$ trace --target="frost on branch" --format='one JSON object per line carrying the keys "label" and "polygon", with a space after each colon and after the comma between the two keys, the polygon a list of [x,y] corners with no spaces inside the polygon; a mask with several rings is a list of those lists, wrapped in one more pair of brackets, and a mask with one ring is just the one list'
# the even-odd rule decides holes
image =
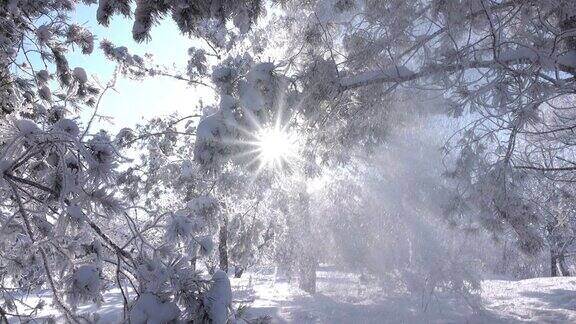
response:
{"label": "frost on branch", "polygon": [[72,138],[77,138],[80,133],[80,130],[76,122],[72,120],[64,118],[62,118],[54,124],[52,129],[54,133],[63,132],[65,133]]}
{"label": "frost on branch", "polygon": [[202,49],[191,47],[188,51],[189,59],[187,65],[187,74],[191,80],[200,77],[202,77],[206,75],[208,71],[206,55],[206,52]]}
{"label": "frost on branch", "polygon": [[66,35],[68,43],[73,43],[81,48],[83,54],[91,54],[94,49],[94,40],[95,38],[89,30],[81,26],[75,24],[71,24],[68,28]]}
{"label": "frost on branch", "polygon": [[108,27],[111,17],[116,14],[120,14],[126,17],[131,15],[130,0],[100,0],[98,5],[97,14],[97,19],[99,23]]}
{"label": "frost on branch", "polygon": [[[132,34],[134,39],[139,42],[149,40],[151,28],[161,20],[163,16],[170,12],[174,21],[177,25],[182,33],[203,36],[214,35],[203,25],[208,21],[212,21],[210,29],[224,29],[227,21],[232,20],[235,26],[239,29],[241,33],[245,33],[249,30],[250,26],[256,22],[263,10],[263,2],[256,0],[226,0],[217,2],[206,0],[187,2],[178,1],[173,3],[167,2],[156,3],[148,1],[139,1],[136,5],[134,16],[134,24],[132,30]],[[113,13],[113,10],[109,9],[105,13],[102,9],[103,23],[109,16],[109,12]],[[221,39],[214,38],[210,39],[217,46],[222,46]]]}
{"label": "frost on branch", "polygon": [[36,31],[36,36],[40,45],[47,45],[51,42],[52,38],[52,31],[51,31],[49,26],[45,25],[41,25]]}
{"label": "frost on branch", "polygon": [[202,119],[197,128],[197,138],[194,149],[194,160],[201,165],[216,167],[227,155],[227,149],[220,139],[228,136],[229,131],[224,122],[224,118],[220,112],[217,112]]}
{"label": "frost on branch", "polygon": [[102,130],[91,138],[88,144],[88,149],[90,153],[87,160],[89,164],[89,174],[95,179],[110,179],[115,174],[114,170],[117,165],[118,152],[115,149],[109,136],[106,132]]}
{"label": "frost on branch", "polygon": [[257,112],[262,108],[273,106],[274,104],[273,100],[274,96],[270,95],[275,89],[273,88],[274,70],[275,67],[273,63],[259,63],[251,67],[247,74],[244,81],[239,82],[239,89],[240,105],[246,109]]}
{"label": "frost on branch", "polygon": [[66,210],[66,215],[71,223],[74,225],[79,226],[83,224],[86,220],[86,216],[85,214],[79,206],[75,205],[70,205]]}
{"label": "frost on branch", "polygon": [[145,59],[138,55],[130,54],[127,47],[123,46],[116,46],[108,40],[104,40],[100,42],[100,47],[107,58],[117,63],[120,67],[121,73],[132,78],[139,79],[150,74],[146,65]]}

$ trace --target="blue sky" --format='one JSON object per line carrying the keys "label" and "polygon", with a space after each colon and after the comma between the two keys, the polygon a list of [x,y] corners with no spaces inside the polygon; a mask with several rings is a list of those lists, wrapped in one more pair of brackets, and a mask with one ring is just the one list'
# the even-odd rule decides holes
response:
{"label": "blue sky", "polygon": [[[175,111],[179,111],[183,114],[193,112],[201,97],[206,102],[211,100],[212,96],[204,89],[200,87],[189,87],[186,82],[164,77],[147,78],[142,81],[135,81],[119,77],[115,88],[117,92],[109,91],[101,102],[99,113],[114,118],[114,124],[104,123],[98,123],[92,131],[97,130],[96,126],[111,131],[115,131],[125,127],[131,127],[145,119],[160,115],[167,115]],[[139,44],[132,40],[132,21],[121,16],[115,16],[108,27],[99,26],[96,20],[97,6],[82,6],[78,7],[72,17],[73,21],[90,29],[97,37],[96,43],[103,39],[111,40],[116,46],[127,46],[132,54],[152,53],[157,63],[168,65],[175,64],[183,69],[186,67],[188,48],[194,46],[200,47],[200,41],[183,36],[170,18],[163,20],[161,24],[153,28],[151,42]],[[79,50],[68,55],[70,67],[83,66],[88,74],[96,76],[102,84],[106,84],[114,71],[115,64],[106,59],[98,47],[91,55],[82,55]],[[85,123],[93,111],[84,111],[81,117]]]}

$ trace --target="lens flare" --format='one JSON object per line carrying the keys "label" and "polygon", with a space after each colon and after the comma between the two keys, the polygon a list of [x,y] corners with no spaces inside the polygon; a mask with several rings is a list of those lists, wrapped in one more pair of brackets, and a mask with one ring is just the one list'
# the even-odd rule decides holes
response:
{"label": "lens flare", "polygon": [[277,128],[271,128],[269,129],[264,129],[258,134],[256,143],[257,147],[258,158],[262,166],[267,167],[282,167],[283,165],[288,164],[296,157],[297,149],[297,142],[295,137],[287,132]]}

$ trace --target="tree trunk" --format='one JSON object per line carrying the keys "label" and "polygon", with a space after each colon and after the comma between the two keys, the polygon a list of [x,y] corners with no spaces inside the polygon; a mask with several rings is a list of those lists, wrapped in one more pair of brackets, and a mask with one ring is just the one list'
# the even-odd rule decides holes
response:
{"label": "tree trunk", "polygon": [[550,262],[551,270],[551,277],[556,277],[558,276],[557,261],[556,255],[551,251],[551,259],[550,257],[551,264]]}
{"label": "tree trunk", "polygon": [[312,241],[313,234],[311,228],[311,219],[308,193],[304,190],[299,194],[300,206],[300,211],[302,219],[302,224],[301,222],[302,229],[300,239],[300,252],[298,265],[299,267],[299,288],[311,294],[316,293],[316,271],[318,264],[315,246]]}
{"label": "tree trunk", "polygon": [[565,261],[564,255],[560,255],[557,260],[562,276],[570,276],[569,270],[568,270],[566,266]]}
{"label": "tree trunk", "polygon": [[195,271],[196,269],[197,259],[195,256],[190,262],[191,268]]}
{"label": "tree trunk", "polygon": [[220,269],[227,273],[228,271],[228,267],[229,263],[228,262],[227,239],[227,235],[228,231],[227,230],[228,220],[226,216],[225,216],[219,230],[219,265]]}
{"label": "tree trunk", "polygon": [[235,272],[234,274],[235,278],[241,278],[242,275],[245,269],[243,268],[245,267],[240,266],[236,266],[235,268]]}
{"label": "tree trunk", "polygon": [[[560,12],[558,13],[558,17],[560,30],[564,35],[564,45],[568,51],[576,51],[576,35],[574,35],[573,31],[576,27],[576,8],[574,4],[573,0],[565,0],[560,3]],[[566,71],[572,74],[576,74],[576,69],[571,66],[562,66]]]}
{"label": "tree trunk", "polygon": [[576,50],[576,36],[571,32],[576,26],[576,7],[573,2],[573,0],[565,0],[560,3],[560,11],[558,16],[561,33],[562,32],[567,34],[564,36],[565,44],[568,50]]}
{"label": "tree trunk", "polygon": [[300,261],[299,268],[299,288],[313,295],[316,291],[316,270],[318,265],[317,261],[315,257],[311,255],[303,255]]}

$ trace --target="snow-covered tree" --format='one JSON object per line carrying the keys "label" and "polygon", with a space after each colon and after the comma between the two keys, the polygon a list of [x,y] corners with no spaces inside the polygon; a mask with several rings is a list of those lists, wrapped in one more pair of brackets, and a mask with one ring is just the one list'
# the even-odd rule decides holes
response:
{"label": "snow-covered tree", "polygon": [[[5,1],[0,4],[0,62],[0,104],[3,114],[0,124],[0,192],[2,203],[0,215],[0,321],[11,315],[22,320],[33,319],[43,304],[27,305],[17,293],[48,287],[54,304],[68,322],[93,321],[91,314],[79,314],[76,307],[82,302],[100,303],[102,291],[113,285],[120,289],[124,303],[124,316],[132,322],[216,319],[228,317],[229,310],[208,306],[223,302],[230,307],[230,295],[208,294],[218,286],[216,279],[206,279],[196,270],[195,260],[213,250],[210,229],[218,210],[218,203],[208,195],[194,194],[180,204],[162,205],[139,200],[139,193],[145,193],[146,180],[128,171],[138,166],[125,156],[132,143],[143,141],[153,149],[169,149],[170,130],[162,137],[144,132],[136,138],[134,130],[124,129],[117,134],[91,130],[103,95],[113,86],[119,71],[126,74],[165,72],[144,67],[144,61],[106,42],[100,46],[106,54],[123,63],[109,84],[101,85],[94,81],[83,67],[69,67],[66,51],[77,50],[89,55],[94,49],[94,36],[84,27],[70,23],[69,16],[79,1]],[[230,2],[212,12],[203,4],[199,10],[185,13],[181,5],[168,6],[141,1],[136,8],[137,36],[144,37],[155,20],[168,10],[181,10],[174,17],[193,19],[215,18],[218,26],[235,17],[239,26],[256,17],[258,9],[245,2]],[[99,17],[103,23],[116,11],[126,15],[130,1],[100,1]],[[80,125],[78,115],[81,109],[93,109],[93,114],[86,125]],[[145,158],[158,166],[159,154],[150,154]],[[188,176],[194,176],[194,170],[188,170]],[[198,32],[207,31],[200,26]]]}
{"label": "snow-covered tree", "polygon": [[[155,24],[170,16],[183,34],[207,40],[206,48],[189,48],[185,71],[153,64],[151,56],[133,54],[128,48],[103,40],[98,49],[119,66],[113,80],[105,86],[95,82],[86,68],[69,66],[66,51],[78,50],[87,55],[94,50],[94,36],[84,27],[70,23],[68,16],[80,1],[17,1],[0,3],[0,106],[3,117],[0,132],[1,207],[0,266],[1,292],[4,299],[0,314],[8,314],[14,305],[9,290],[49,287],[55,303],[70,321],[80,320],[74,309],[81,300],[97,301],[106,284],[112,283],[122,289],[126,316],[137,322],[185,319],[222,321],[223,313],[213,314],[213,309],[229,309],[230,302],[213,301],[217,291],[228,288],[219,271],[211,282],[198,275],[197,259],[211,254],[212,241],[218,240],[219,266],[225,271],[230,261],[248,266],[264,243],[276,248],[276,254],[299,261],[302,286],[313,293],[315,266],[319,262],[313,227],[320,221],[308,184],[331,168],[364,167],[362,158],[381,151],[395,130],[406,125],[414,126],[417,115],[430,112],[463,125],[445,144],[447,179],[443,209],[427,213],[442,218],[462,233],[479,224],[498,236],[509,238],[508,229],[521,250],[536,255],[548,244],[552,271],[567,273],[565,258],[573,242],[572,191],[567,184],[576,169],[572,142],[576,59],[576,5],[570,0],[531,1],[505,0],[354,0],[98,1],[97,21],[106,26],[115,14],[133,20],[132,36],[138,42],[147,41]],[[119,76],[134,78],[167,76],[213,89],[217,104],[191,111],[189,115],[154,119],[146,124],[114,134],[91,129],[102,97]],[[416,230],[421,221],[400,190],[388,207],[412,215],[394,227],[397,240],[381,241],[376,234],[365,239],[395,245],[412,256],[389,254],[396,271],[423,273],[429,255],[417,232],[401,238],[402,229]],[[337,219],[353,227],[372,222],[357,215],[357,209],[370,213],[383,207],[370,191],[354,197],[351,183],[343,183],[336,195],[349,194]],[[472,281],[465,273],[429,281],[463,289]],[[342,259],[352,257],[345,249],[368,244],[362,240],[338,240]],[[80,109],[94,109],[93,117],[83,126],[77,119]],[[460,265],[439,264],[435,272],[453,272]],[[438,242],[436,251],[454,251]],[[425,232],[432,237],[439,228],[426,228]],[[124,157],[135,152],[142,155],[133,160]],[[130,300],[127,283],[137,296]],[[163,311],[149,314],[150,305]],[[337,235],[340,224],[329,224]],[[375,191],[386,188],[380,183],[371,188]],[[284,208],[265,215],[282,203]],[[281,155],[274,146],[284,146]]]}
{"label": "snow-covered tree", "polygon": [[459,179],[460,194],[452,209],[457,216],[472,208],[485,226],[496,231],[510,227],[515,233],[520,247],[526,252],[535,253],[544,245],[537,223],[542,220],[523,187],[529,177],[540,177],[543,172],[564,180],[570,179],[573,169],[573,146],[568,138],[573,126],[571,122],[574,105],[574,38],[571,33],[576,15],[574,4],[569,1],[496,1],[477,0],[450,2],[445,1],[281,1],[283,13],[270,20],[270,28],[286,32],[268,41],[268,48],[282,48],[285,60],[276,64],[275,72],[291,80],[291,103],[286,104],[294,122],[309,135],[314,155],[325,162],[334,159],[345,160],[352,147],[374,147],[387,134],[386,115],[390,110],[390,102],[411,92],[423,93],[422,88],[440,99],[429,102],[433,109],[444,108],[446,115],[466,122],[447,147],[449,153],[457,156],[457,161],[450,167],[450,175]]}

